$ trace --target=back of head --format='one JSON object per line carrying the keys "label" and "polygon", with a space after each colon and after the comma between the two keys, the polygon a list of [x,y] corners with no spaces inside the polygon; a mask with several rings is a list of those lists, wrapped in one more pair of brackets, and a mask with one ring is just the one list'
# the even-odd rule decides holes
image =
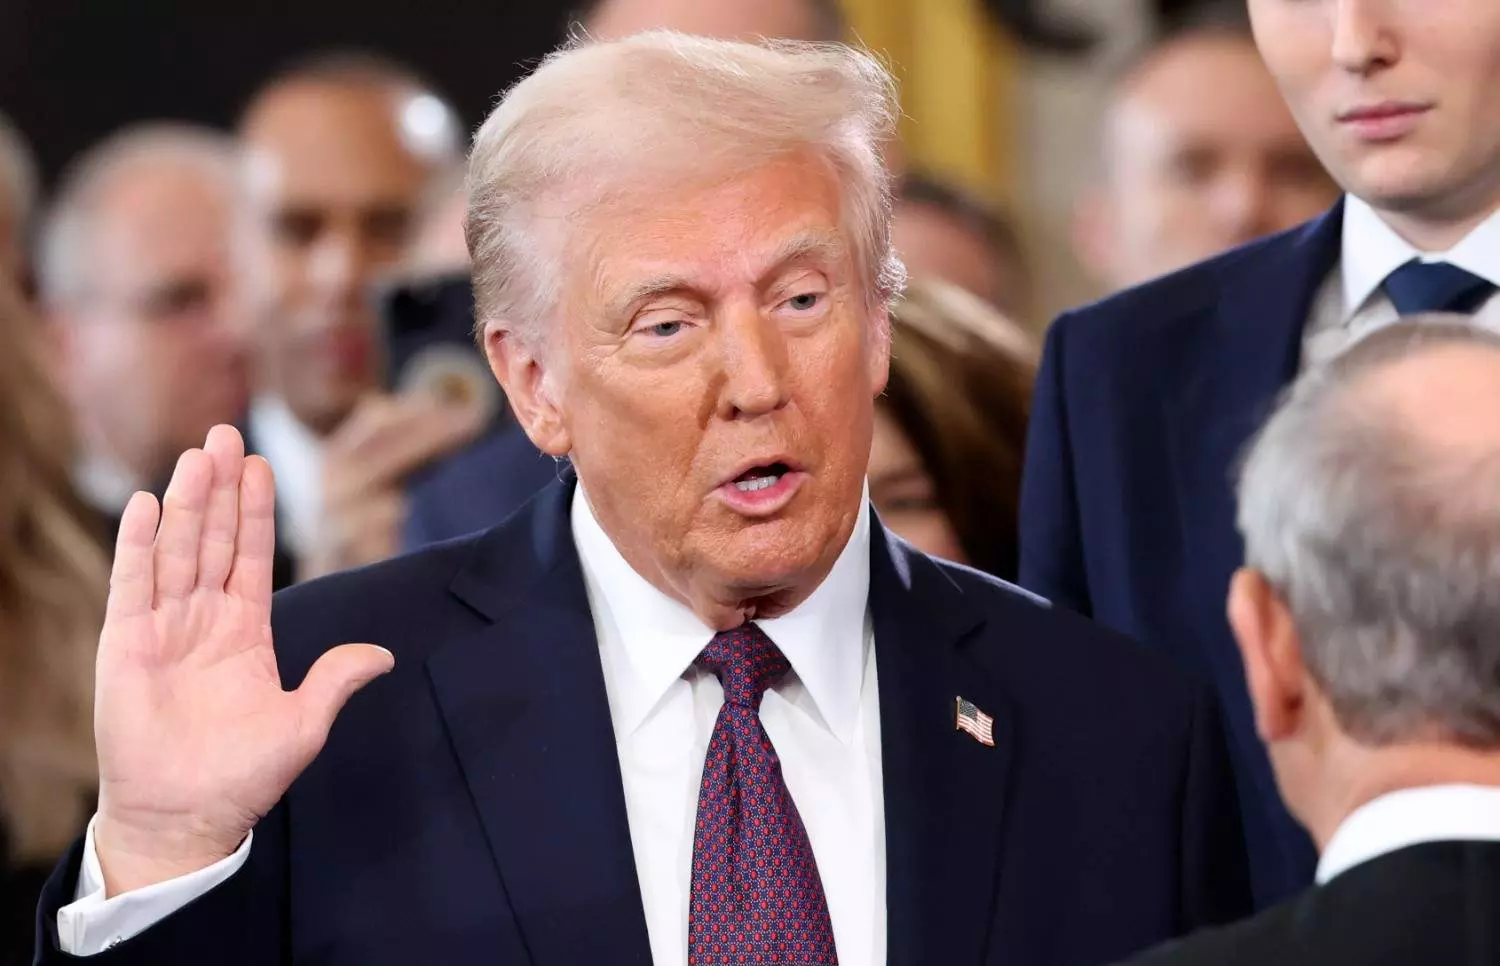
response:
{"label": "back of head", "polygon": [[905,172],[897,187],[893,231],[898,252],[911,273],[937,276],[981,296],[1013,318],[1027,319],[1034,285],[1028,260],[1016,226],[1005,216],[961,187],[922,172]]}
{"label": "back of head", "polygon": [[871,303],[882,303],[900,289],[902,268],[889,251],[889,179],[877,150],[893,129],[896,105],[892,79],[872,56],[841,45],[782,41],[759,45],[655,31],[608,43],[574,42],[548,57],[536,71],[512,89],[476,134],[470,162],[467,239],[475,265],[477,320],[533,333],[558,299],[557,267],[568,227],[599,209],[629,203],[646,192],[703,187],[782,158],[811,153],[832,167],[844,186],[844,217]]}
{"label": "back of head", "polygon": [[1500,339],[1459,318],[1431,317],[1399,324],[1369,337],[1322,371],[1302,377],[1253,445],[1240,480],[1239,527],[1245,538],[1247,561],[1277,590],[1295,623],[1308,671],[1326,695],[1340,730],[1360,745],[1375,747],[1432,741],[1500,751],[1500,403]]}

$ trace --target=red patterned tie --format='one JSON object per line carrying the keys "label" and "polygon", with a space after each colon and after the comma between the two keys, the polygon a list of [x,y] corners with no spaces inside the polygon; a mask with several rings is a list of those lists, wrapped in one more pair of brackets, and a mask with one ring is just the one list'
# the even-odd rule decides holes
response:
{"label": "red patterned tie", "polygon": [[759,708],[766,689],[784,676],[791,666],[773,642],[753,623],[716,635],[694,663],[720,678],[725,699],[708,746],[696,819],[689,931],[689,965],[773,963],[789,966],[832,966],[838,961],[827,904],[807,833],[784,781],[779,759],[760,721]]}

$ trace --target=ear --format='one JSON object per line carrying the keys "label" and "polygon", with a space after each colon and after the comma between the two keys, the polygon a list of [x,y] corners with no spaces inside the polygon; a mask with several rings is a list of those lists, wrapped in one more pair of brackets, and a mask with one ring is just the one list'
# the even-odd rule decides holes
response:
{"label": "ear", "polygon": [[571,450],[571,440],[555,396],[557,374],[548,372],[545,360],[529,340],[521,339],[510,325],[501,322],[487,324],[484,337],[485,352],[493,374],[502,386],[516,418],[534,444],[546,454],[556,457],[566,456]]}
{"label": "ear", "polygon": [[1097,184],[1083,192],[1073,207],[1070,231],[1073,252],[1077,261],[1096,282],[1107,284],[1115,276],[1114,267],[1115,247],[1117,238],[1116,215],[1103,188]]}
{"label": "ear", "polygon": [[1309,693],[1309,683],[1301,652],[1300,641],[1292,615],[1279,594],[1259,571],[1242,567],[1232,578],[1227,603],[1228,618],[1240,650],[1255,713],[1258,734],[1266,744],[1283,741],[1296,735],[1303,727]]}

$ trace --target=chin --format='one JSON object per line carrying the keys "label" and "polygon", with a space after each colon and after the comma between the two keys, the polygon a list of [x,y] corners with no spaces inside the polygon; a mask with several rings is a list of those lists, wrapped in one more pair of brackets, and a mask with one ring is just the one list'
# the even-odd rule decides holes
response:
{"label": "chin", "polygon": [[1349,176],[1339,180],[1352,192],[1379,209],[1399,212],[1418,210],[1431,205],[1451,189],[1448,183],[1449,169],[1418,149],[1398,146],[1374,153],[1351,166]]}
{"label": "chin", "polygon": [[745,523],[706,553],[712,567],[726,584],[743,590],[746,596],[757,596],[795,587],[803,582],[809,573],[831,564],[830,543],[834,537],[824,521],[803,520],[792,517]]}

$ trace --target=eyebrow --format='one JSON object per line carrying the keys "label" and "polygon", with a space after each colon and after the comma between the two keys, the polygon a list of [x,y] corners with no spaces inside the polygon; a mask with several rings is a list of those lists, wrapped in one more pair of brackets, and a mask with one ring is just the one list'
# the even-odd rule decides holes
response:
{"label": "eyebrow", "polygon": [[[793,263],[812,260],[833,264],[844,258],[847,253],[847,247],[835,231],[824,229],[801,232],[786,239],[773,251],[768,267],[759,275],[758,284],[763,284]],[[686,275],[663,273],[639,281],[631,285],[608,303],[609,318],[623,315],[633,306],[650,299],[673,293],[693,290],[696,286]]]}

